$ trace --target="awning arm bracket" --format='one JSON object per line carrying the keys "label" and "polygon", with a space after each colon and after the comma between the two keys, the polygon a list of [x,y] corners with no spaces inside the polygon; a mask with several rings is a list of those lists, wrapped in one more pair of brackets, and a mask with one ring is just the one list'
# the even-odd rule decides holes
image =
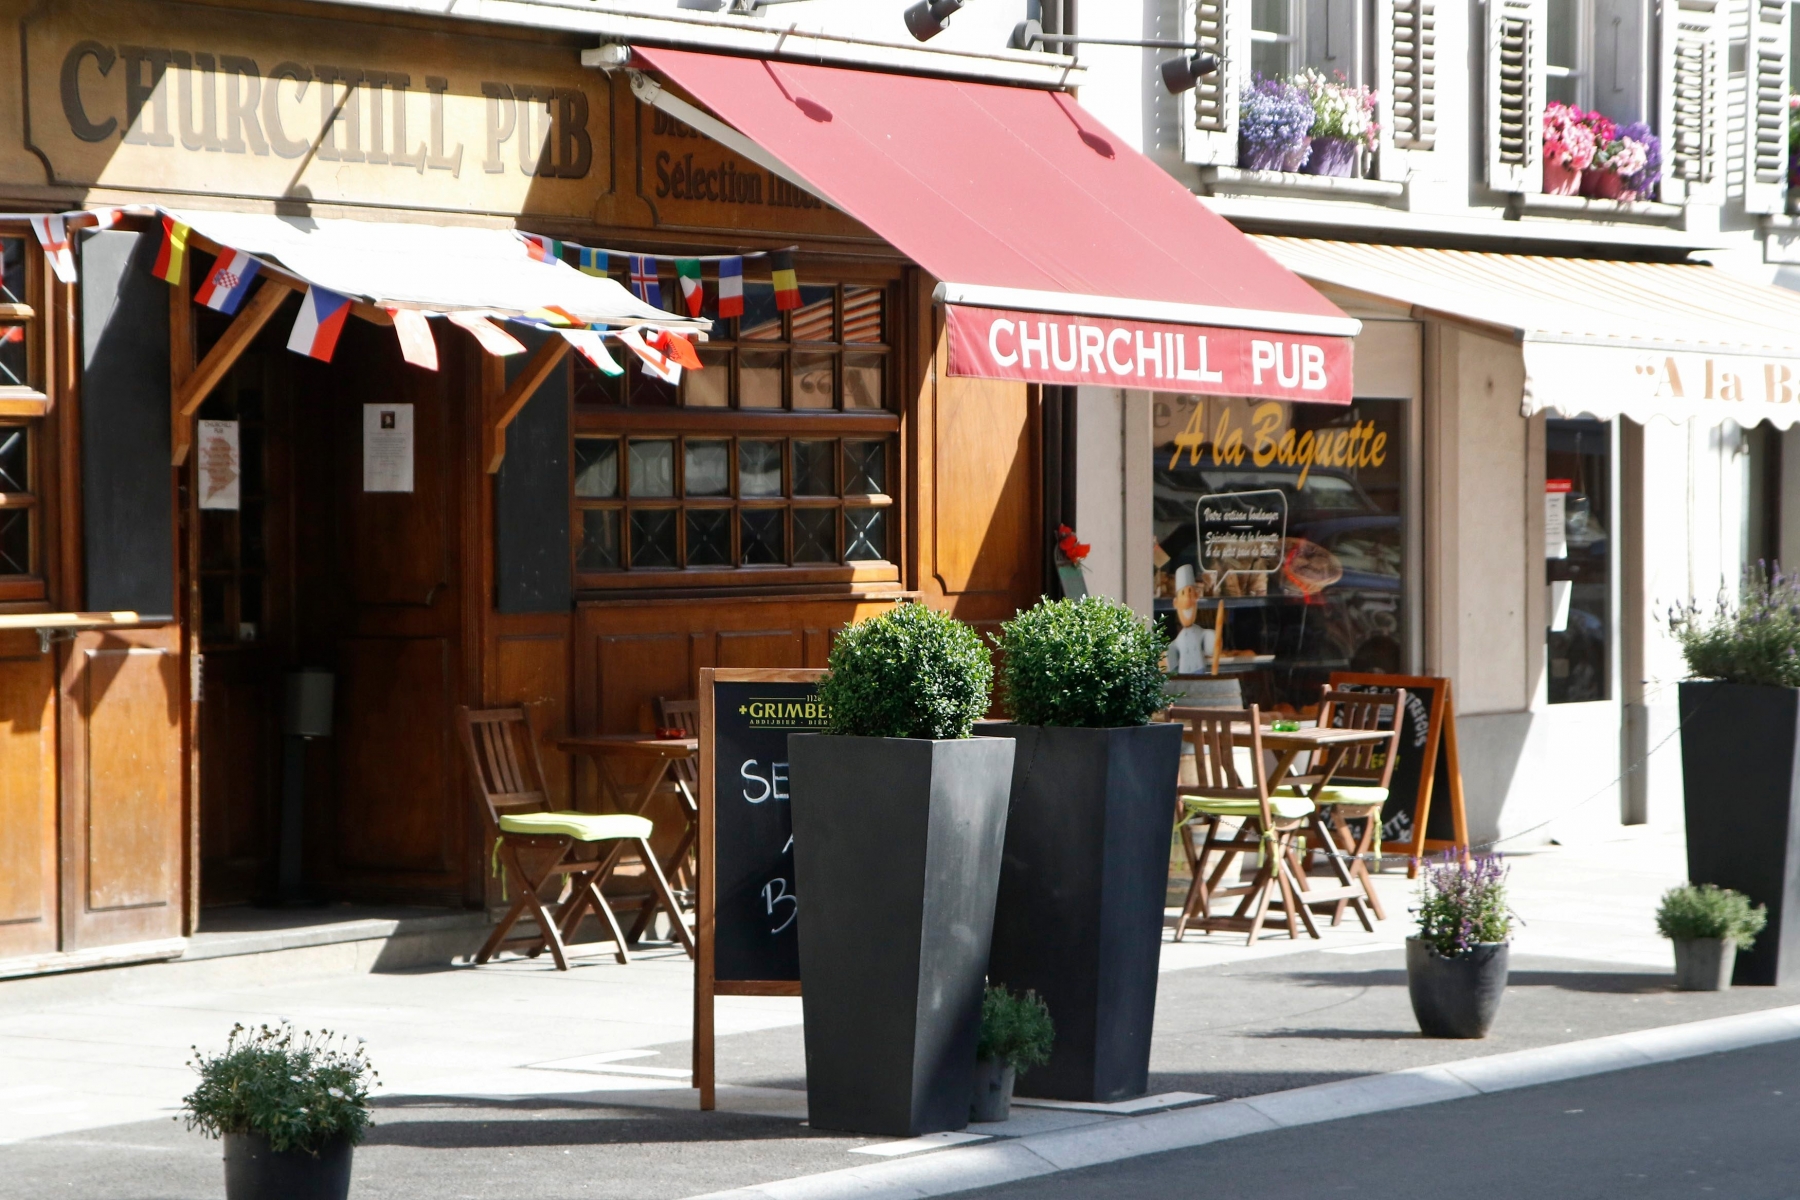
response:
{"label": "awning arm bracket", "polygon": [[504,459],[506,448],[506,429],[538,389],[561,362],[570,349],[570,343],[559,334],[544,342],[525,364],[513,381],[496,400],[486,430],[485,465],[488,474],[498,473]]}
{"label": "awning arm bracket", "polygon": [[823,191],[748,137],[694,105],[670,93],[643,71],[632,69],[627,72],[634,95],[643,103],[660,110],[835,208],[841,208]]}
{"label": "awning arm bracket", "polygon": [[[291,286],[284,280],[271,277],[262,284],[201,362],[185,373],[179,364],[174,372],[171,402],[173,466],[185,464],[191,446],[193,416],[211,392],[230,370],[286,299]],[[187,321],[181,321],[187,328],[176,331],[176,342],[184,343],[191,327]],[[176,303],[185,304],[188,300],[184,288],[174,288]],[[191,350],[181,344],[175,353],[191,362]]]}

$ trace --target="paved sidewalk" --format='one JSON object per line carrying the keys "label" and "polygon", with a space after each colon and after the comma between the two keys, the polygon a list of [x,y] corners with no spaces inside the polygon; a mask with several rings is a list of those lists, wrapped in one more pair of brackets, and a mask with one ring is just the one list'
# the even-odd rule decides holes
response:
{"label": "paved sidewalk", "polygon": [[[357,1161],[358,1196],[488,1195],[523,1170],[538,1195],[673,1198],[837,1169],[895,1147],[806,1129],[799,1000],[788,998],[720,998],[721,1113],[697,1114],[685,1076],[691,1008],[691,967],[677,951],[650,955],[622,968],[598,948],[566,975],[530,960],[199,993],[161,993],[84,1008],[0,1016],[0,1142],[0,1197],[67,1194],[86,1197],[215,1196],[223,1191],[216,1147],[169,1120],[192,1079],[184,1065],[190,1044],[218,1045],[232,1022],[289,1018],[365,1036],[385,1081],[376,1131]],[[1398,874],[1380,878],[1390,917],[1373,935],[1347,925],[1295,944],[1279,937],[1247,949],[1239,937],[1194,938],[1165,948],[1152,1067],[1152,1090],[1247,1096],[1445,1061],[1790,1004],[1793,993],[1760,988],[1703,996],[1670,991],[1670,951],[1650,924],[1657,894],[1682,878],[1679,836],[1631,832],[1613,841],[1519,855],[1513,861],[1515,906],[1522,917],[1510,990],[1493,1037],[1479,1044],[1420,1040],[1406,999],[1402,953],[1412,886]],[[1015,1136],[1116,1117],[1022,1108],[1015,1122],[979,1132]]]}

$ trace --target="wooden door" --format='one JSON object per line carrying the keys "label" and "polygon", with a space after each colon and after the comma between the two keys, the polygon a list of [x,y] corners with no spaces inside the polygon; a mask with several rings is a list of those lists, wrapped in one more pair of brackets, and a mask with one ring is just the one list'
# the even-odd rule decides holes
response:
{"label": "wooden door", "polygon": [[[329,367],[302,361],[295,394],[296,618],[303,661],[327,666],[336,673],[333,738],[309,747],[307,873],[337,897],[459,905],[474,882],[466,853],[472,816],[451,731],[455,706],[474,691],[464,676],[461,590],[464,472],[475,475],[464,437],[463,412],[480,378],[469,347],[447,336],[439,344],[440,372],[423,371],[402,362],[392,330],[352,320]],[[414,428],[412,492],[364,491],[364,404],[409,404]]]}
{"label": "wooden door", "polygon": [[64,651],[61,684],[63,743],[62,846],[63,950],[181,936],[182,928],[182,689],[179,627],[171,624],[145,629],[80,634]]}
{"label": "wooden door", "polygon": [[0,636],[0,958],[54,952],[58,947],[56,736],[56,675],[54,655],[41,652],[35,635],[24,632]]}

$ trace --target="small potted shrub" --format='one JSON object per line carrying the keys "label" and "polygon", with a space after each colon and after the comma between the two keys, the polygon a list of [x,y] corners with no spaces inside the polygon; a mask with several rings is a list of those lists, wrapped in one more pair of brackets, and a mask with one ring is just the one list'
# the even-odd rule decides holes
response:
{"label": "small potted shrub", "polygon": [[1545,109],[1543,142],[1544,146],[1543,192],[1553,195],[1576,195],[1580,189],[1583,171],[1591,165],[1597,149],[1594,129],[1588,122],[1588,115],[1581,110],[1560,102],[1552,102]]}
{"label": "small potted shrub", "polygon": [[969,736],[987,707],[993,666],[980,639],[970,627],[922,605],[907,603],[839,632],[818,695],[829,713],[829,733],[789,736],[790,790],[797,890],[804,913],[798,925],[808,1079],[809,1120],[814,1128],[905,1137],[966,1127],[969,1115],[969,1071],[976,1052],[1014,753],[1012,739]]}
{"label": "small potted shrub", "polygon": [[1064,1100],[1111,1102],[1146,1093],[1169,858],[1168,847],[1182,741],[1180,725],[1150,721],[1168,703],[1162,659],[1169,641],[1127,607],[1103,596],[1044,602],[1002,624],[998,696],[1014,723],[993,730],[1017,740],[989,975],[994,983],[1042,996],[1056,1014],[1061,1037],[1049,1062],[1029,1077],[1028,1095]]}
{"label": "small potted shrub", "polygon": [[368,1090],[378,1082],[360,1042],[353,1048],[327,1031],[297,1033],[289,1023],[249,1030],[241,1024],[233,1027],[224,1051],[210,1055],[196,1048],[192,1064],[201,1081],[184,1100],[187,1127],[223,1140],[227,1200],[345,1200],[349,1190],[353,1149],[370,1125]]}
{"label": "small potted shrub", "polygon": [[1800,816],[1800,790],[1795,787],[1796,752],[1800,752],[1800,582],[1760,564],[1748,568],[1736,598],[1723,595],[1709,614],[1693,603],[1675,607],[1669,625],[1683,652],[1691,678],[1679,684],[1680,736],[1689,881],[1737,890],[1767,906],[1767,931],[1753,946],[1738,948],[1733,973],[1734,984],[1776,986],[1800,982],[1800,919],[1788,920],[1783,899],[1800,893],[1800,856],[1789,851]]}
{"label": "small potted shrub", "polygon": [[1418,933],[1406,941],[1406,958],[1409,993],[1415,1016],[1425,1037],[1470,1039],[1485,1037],[1497,1013],[1507,981],[1511,919],[1505,892],[1505,870],[1499,855],[1477,855],[1462,859],[1448,852],[1442,859],[1426,865],[1421,886]]}
{"label": "small potted shrub", "polygon": [[1697,886],[1690,884],[1669,890],[1663,895],[1656,917],[1658,932],[1673,942],[1677,988],[1686,991],[1720,991],[1729,988],[1737,952],[1750,950],[1767,922],[1766,912],[1761,906],[1754,907],[1742,893],[1708,884]]}
{"label": "small potted shrub", "polygon": [[1002,986],[989,986],[984,995],[971,1110],[971,1122],[996,1122],[1008,1120],[1016,1078],[1049,1060],[1055,1038],[1055,1028],[1046,1003],[1032,992],[1016,996]]}
{"label": "small potted shrub", "polygon": [[1363,150],[1374,150],[1377,130],[1375,119],[1376,95],[1370,88],[1349,85],[1341,75],[1334,79],[1317,70],[1307,69],[1297,81],[1307,92],[1315,117],[1309,132],[1310,153],[1303,169],[1304,173],[1321,176],[1349,177],[1355,174]]}
{"label": "small potted shrub", "polygon": [[1296,172],[1304,166],[1311,150],[1310,133],[1316,117],[1306,90],[1291,82],[1277,79],[1259,79],[1241,91],[1239,119],[1239,165],[1247,169]]}

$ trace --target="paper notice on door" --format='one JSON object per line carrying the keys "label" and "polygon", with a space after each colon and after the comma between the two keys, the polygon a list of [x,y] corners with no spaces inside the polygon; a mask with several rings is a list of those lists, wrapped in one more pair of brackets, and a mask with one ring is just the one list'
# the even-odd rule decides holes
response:
{"label": "paper notice on door", "polygon": [[386,492],[409,493],[413,491],[414,440],[413,409],[412,404],[371,404],[364,406],[363,485],[364,492]]}
{"label": "paper notice on door", "polygon": [[199,503],[200,509],[237,511],[240,507],[240,476],[239,423],[233,420],[198,420],[197,425],[197,458]]}
{"label": "paper notice on door", "polygon": [[1564,559],[1568,557],[1567,522],[1567,497],[1572,488],[1572,481],[1565,479],[1547,479],[1545,495],[1545,523],[1546,557],[1552,559]]}

